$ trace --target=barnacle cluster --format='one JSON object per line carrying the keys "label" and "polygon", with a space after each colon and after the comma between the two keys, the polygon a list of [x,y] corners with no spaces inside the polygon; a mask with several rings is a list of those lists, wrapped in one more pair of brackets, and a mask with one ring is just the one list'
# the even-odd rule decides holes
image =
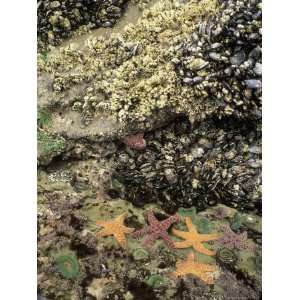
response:
{"label": "barnacle cluster", "polygon": [[128,121],[135,121],[150,129],[159,112],[159,119],[169,117],[174,113],[186,113],[191,120],[204,119],[213,114],[220,118],[231,116],[242,118],[260,118],[261,104],[261,7],[259,1],[240,1],[235,4],[231,1],[226,1],[219,5],[216,0],[190,1],[184,4],[169,0],[157,2],[152,8],[146,10],[136,24],[128,25],[122,34],[114,35],[107,39],[100,37],[92,39],[88,42],[88,49],[83,50],[68,48],[62,50],[60,54],[51,56],[47,61],[39,59],[40,72],[54,72],[53,90],[59,94],[68,91],[71,87],[88,82],[88,86],[72,100],[74,109],[90,117],[100,112],[107,111],[120,121],[128,125]]}
{"label": "barnacle cluster", "polygon": [[[200,17],[205,18],[217,12],[217,0],[191,1],[184,5],[180,4],[176,1],[169,0],[159,2],[150,9],[144,11],[143,15],[135,25],[128,25],[122,35],[113,35],[107,40],[103,37],[92,39],[88,42],[88,49],[82,50],[67,48],[61,50],[59,54],[52,55],[46,60],[40,57],[38,61],[39,72],[55,73],[52,83],[53,89],[58,95],[69,90],[73,86],[89,82],[89,86],[79,95],[73,99],[76,109],[85,115],[92,115],[104,110],[109,112],[121,122],[132,120],[139,122],[150,121],[150,116],[155,119],[157,111],[168,113],[181,111],[181,103],[183,98],[193,100],[195,91],[182,84],[171,61],[173,57],[174,45],[181,39],[191,33]],[[145,127],[152,127],[148,123]]]}

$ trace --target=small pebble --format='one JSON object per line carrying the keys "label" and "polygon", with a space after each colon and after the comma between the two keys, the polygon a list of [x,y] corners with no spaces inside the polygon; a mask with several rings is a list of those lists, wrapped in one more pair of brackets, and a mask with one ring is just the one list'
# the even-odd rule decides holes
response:
{"label": "small pebble", "polygon": [[261,80],[251,79],[249,80],[245,80],[245,83],[248,88],[253,89],[257,89],[262,88],[262,84]]}

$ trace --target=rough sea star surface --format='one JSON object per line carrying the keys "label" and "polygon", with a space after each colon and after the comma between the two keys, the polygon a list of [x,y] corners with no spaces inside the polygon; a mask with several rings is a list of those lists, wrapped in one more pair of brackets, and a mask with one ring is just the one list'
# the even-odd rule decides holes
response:
{"label": "rough sea star surface", "polygon": [[101,237],[112,235],[113,235],[121,247],[125,248],[126,244],[126,240],[125,235],[126,234],[132,233],[135,229],[124,226],[124,221],[126,217],[126,213],[124,213],[119,216],[114,219],[115,220],[106,221],[98,220],[95,225],[103,227],[105,228],[97,234]]}
{"label": "rough sea star surface", "polygon": [[146,225],[141,229],[133,233],[133,237],[139,238],[145,235],[147,235],[147,236],[144,242],[143,242],[145,246],[151,246],[158,238],[162,238],[167,245],[171,248],[175,247],[174,246],[173,242],[169,236],[167,232],[167,229],[174,223],[179,221],[180,219],[178,215],[173,215],[162,221],[157,220],[155,216],[154,215],[153,211],[150,210],[147,215],[149,225]]}

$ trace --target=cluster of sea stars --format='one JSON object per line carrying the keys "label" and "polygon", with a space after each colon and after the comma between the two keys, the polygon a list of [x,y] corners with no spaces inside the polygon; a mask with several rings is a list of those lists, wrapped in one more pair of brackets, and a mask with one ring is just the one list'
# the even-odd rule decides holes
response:
{"label": "cluster of sea stars", "polygon": [[[196,228],[193,224],[191,218],[187,217],[186,216],[185,221],[188,231],[180,231],[173,228],[172,233],[177,236],[184,239],[185,241],[173,242],[167,231],[172,224],[180,221],[180,217],[176,214],[168,217],[167,219],[160,221],[155,217],[154,213],[150,210],[147,215],[148,222],[149,224],[144,226],[143,228],[134,232],[134,228],[125,227],[124,222],[126,217],[126,213],[124,213],[112,220],[108,221],[96,221],[97,225],[104,228],[97,235],[101,237],[113,235],[121,247],[126,248],[126,239],[125,235],[132,233],[132,236],[139,239],[145,235],[147,236],[143,243],[146,246],[151,246],[158,238],[162,238],[168,247],[180,249],[193,247],[192,248],[196,251],[210,256],[215,254],[214,252],[204,247],[203,242],[215,240],[219,238],[219,234],[199,234]],[[213,284],[213,273],[217,271],[217,267],[212,265],[199,263],[195,261],[194,254],[192,251],[185,261],[177,261],[176,266],[176,271],[170,274],[173,277],[183,276],[187,274],[193,274],[198,277],[207,284]]]}

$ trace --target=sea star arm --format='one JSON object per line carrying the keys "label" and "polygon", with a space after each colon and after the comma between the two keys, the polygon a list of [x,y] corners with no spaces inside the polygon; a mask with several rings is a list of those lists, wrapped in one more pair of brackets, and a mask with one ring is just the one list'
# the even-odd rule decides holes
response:
{"label": "sea star arm", "polygon": [[195,260],[194,253],[193,251],[192,251],[188,253],[186,260],[189,261],[194,261]]}
{"label": "sea star arm", "polygon": [[127,213],[124,213],[122,214],[115,219],[116,222],[122,224],[123,224],[125,219],[127,215]]}
{"label": "sea star arm", "polygon": [[144,226],[142,229],[135,231],[132,235],[133,237],[138,239],[140,238],[149,232],[149,228],[148,226]]}
{"label": "sea star arm", "polygon": [[216,240],[219,239],[220,235],[218,234],[202,234],[200,235],[201,241],[205,242],[206,241]]}
{"label": "sea star arm", "polygon": [[211,256],[215,255],[215,252],[210,250],[206,248],[200,243],[194,243],[193,246],[194,249],[199,252],[207,255]]}
{"label": "sea star arm", "polygon": [[191,247],[191,243],[190,242],[186,240],[187,241],[175,242],[174,243],[174,247],[180,249],[187,248]]}
{"label": "sea star arm", "polygon": [[97,226],[102,227],[106,226],[109,222],[107,221],[97,220],[96,223]]}
{"label": "sea star arm", "polygon": [[117,241],[121,247],[125,248],[126,243],[126,239],[124,233],[120,232],[121,233],[114,233],[114,236]]}
{"label": "sea star arm", "polygon": [[143,241],[143,245],[147,246],[148,247],[152,246],[155,241],[157,238],[157,234],[151,234],[149,235],[148,235],[146,239]]}
{"label": "sea star arm", "polygon": [[201,273],[200,275],[199,273],[199,276],[202,280],[203,281],[207,284],[209,284],[209,285],[214,283],[213,276],[210,274]]}
{"label": "sea star arm", "polygon": [[187,239],[189,235],[189,232],[180,231],[175,229],[174,227],[172,230],[172,232],[173,234],[184,239]]}
{"label": "sea star arm", "polygon": [[185,220],[187,227],[189,231],[190,232],[197,233],[197,230],[193,224],[191,219],[190,217],[186,217]]}
{"label": "sea star arm", "polygon": [[113,234],[112,231],[107,228],[105,228],[96,234],[98,235],[96,236],[101,237],[108,236]]}
{"label": "sea star arm", "polygon": [[149,221],[150,226],[152,225],[156,225],[158,222],[159,221],[155,218],[154,213],[152,210],[150,210],[147,215],[148,223]]}
{"label": "sea star arm", "polygon": [[204,272],[215,272],[217,269],[215,266],[207,264],[202,264],[201,266],[201,270]]}
{"label": "sea star arm", "polygon": [[246,242],[248,237],[248,235],[246,231],[244,232],[240,235],[242,241]]}
{"label": "sea star arm", "polygon": [[124,225],[123,231],[128,234],[133,233],[135,229],[133,228],[125,227]]}
{"label": "sea star arm", "polygon": [[169,272],[169,276],[175,278],[176,278],[183,275],[183,273],[179,271],[174,271],[170,273]]}
{"label": "sea star arm", "polygon": [[168,247],[172,248],[174,247],[174,243],[173,242],[167,233],[168,232],[161,232],[160,235],[164,241],[167,245]]}
{"label": "sea star arm", "polygon": [[161,223],[162,227],[166,230],[174,223],[179,221],[179,216],[175,214],[175,215],[170,216],[170,217],[165,220],[161,221]]}

